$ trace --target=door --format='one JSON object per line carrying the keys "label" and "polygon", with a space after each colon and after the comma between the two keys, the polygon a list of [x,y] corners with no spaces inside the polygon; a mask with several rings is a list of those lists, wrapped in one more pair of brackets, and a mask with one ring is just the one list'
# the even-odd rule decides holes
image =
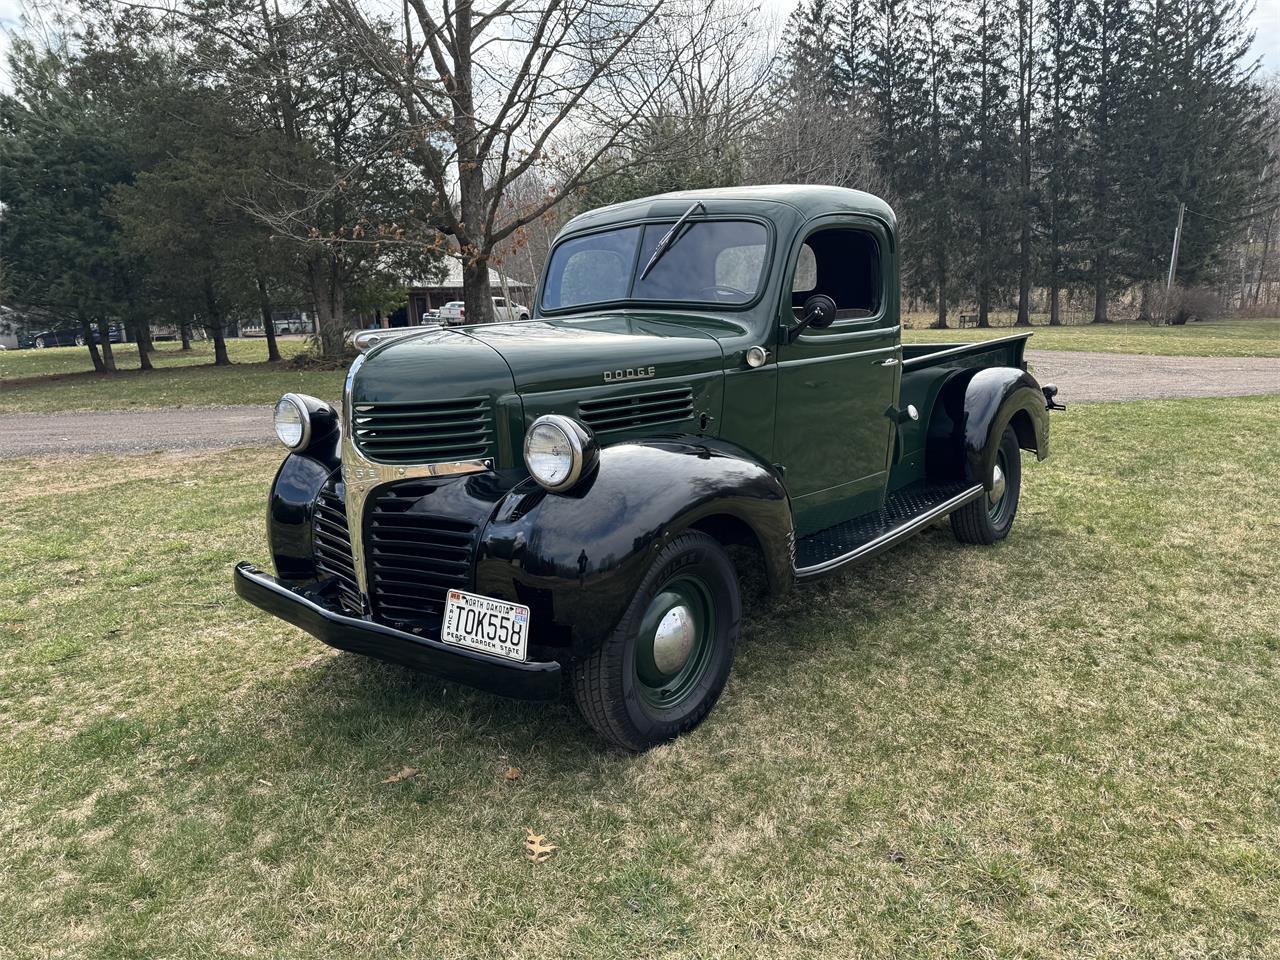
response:
{"label": "door", "polygon": [[[785,468],[785,481],[791,497],[799,538],[880,507],[887,484],[892,428],[890,412],[896,398],[901,367],[895,277],[891,270],[892,251],[887,233],[876,224],[840,221],[824,224],[808,234],[792,258],[791,302],[782,301],[774,459]],[[826,329],[808,328],[788,342],[806,299],[816,294],[829,295],[837,304],[836,320]]]}

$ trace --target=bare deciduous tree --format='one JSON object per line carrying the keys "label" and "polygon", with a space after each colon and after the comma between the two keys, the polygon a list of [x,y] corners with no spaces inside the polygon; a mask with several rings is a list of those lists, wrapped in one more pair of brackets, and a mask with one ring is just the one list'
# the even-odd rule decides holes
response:
{"label": "bare deciduous tree", "polygon": [[[480,323],[493,317],[488,268],[499,244],[601,173],[598,164],[649,105],[656,90],[609,82],[657,64],[666,72],[675,66],[651,55],[664,0],[497,0],[484,10],[469,1],[404,0],[402,37],[390,44],[359,0],[327,0],[349,29],[362,61],[396,92],[409,125],[406,149],[433,197],[431,213],[440,231],[454,240],[454,254],[462,259],[467,319]],[[556,189],[516,205],[510,187],[543,164],[560,172]],[[564,149],[568,143],[591,143],[586,151]]]}

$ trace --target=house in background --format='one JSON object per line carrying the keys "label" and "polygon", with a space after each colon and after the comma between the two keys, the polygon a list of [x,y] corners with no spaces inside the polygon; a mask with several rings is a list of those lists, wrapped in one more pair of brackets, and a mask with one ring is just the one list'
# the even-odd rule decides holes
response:
{"label": "house in background", "polygon": [[[408,325],[419,325],[425,322],[431,322],[432,316],[447,302],[463,300],[462,264],[457,260],[450,257],[447,261],[447,274],[440,282],[412,281],[408,287],[408,309],[405,321]],[[528,307],[533,290],[532,285],[506,276],[491,268],[489,272],[492,296],[500,296]],[[390,325],[397,325],[393,317]]]}

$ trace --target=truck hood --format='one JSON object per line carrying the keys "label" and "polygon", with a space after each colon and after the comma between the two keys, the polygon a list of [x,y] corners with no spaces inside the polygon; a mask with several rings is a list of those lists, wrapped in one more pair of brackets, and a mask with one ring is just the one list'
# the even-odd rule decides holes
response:
{"label": "truck hood", "polygon": [[722,352],[717,338],[704,327],[649,315],[609,314],[560,320],[515,322],[429,330],[385,343],[369,353],[352,385],[356,402],[406,402],[486,395],[494,398],[512,391],[522,394],[600,387],[605,384],[693,378],[722,369]]}
{"label": "truck hood", "polygon": [[484,325],[466,329],[466,335],[492,347],[503,357],[510,369],[517,390],[523,394],[597,387],[605,383],[653,380],[683,379],[722,369],[722,352],[717,338],[693,325],[640,315],[610,314],[569,320]]}

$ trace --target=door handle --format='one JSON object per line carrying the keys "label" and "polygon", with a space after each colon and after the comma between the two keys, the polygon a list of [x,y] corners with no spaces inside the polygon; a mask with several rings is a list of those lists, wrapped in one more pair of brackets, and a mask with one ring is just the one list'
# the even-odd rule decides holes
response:
{"label": "door handle", "polygon": [[884,367],[889,367],[896,366],[900,361],[896,358],[893,357],[877,362],[877,365]]}

